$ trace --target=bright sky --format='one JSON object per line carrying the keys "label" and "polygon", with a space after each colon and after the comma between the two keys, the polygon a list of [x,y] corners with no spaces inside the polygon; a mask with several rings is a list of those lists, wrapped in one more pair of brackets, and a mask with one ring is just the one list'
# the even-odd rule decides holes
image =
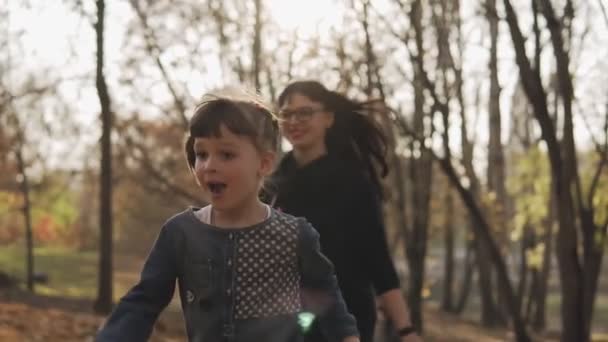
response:
{"label": "bright sky", "polygon": [[[94,32],[89,22],[63,1],[57,0],[34,1],[31,9],[10,0],[4,0],[5,7],[10,9],[9,25],[0,25],[4,31],[7,27],[12,33],[24,29],[20,44],[11,44],[12,63],[21,67],[12,69],[8,75],[3,75],[13,84],[19,83],[24,75],[29,75],[33,70],[54,77],[69,78],[94,74]],[[341,29],[341,9],[337,1],[323,0],[293,1],[279,0],[266,0],[266,4],[270,14],[284,31],[297,30],[301,37],[311,37],[317,34],[327,35],[331,28]],[[608,68],[605,61],[608,54],[608,24],[602,21],[598,6],[590,4],[592,11],[578,14],[591,20],[594,28],[601,28],[590,33],[586,39],[586,47],[583,54],[575,54],[573,63],[577,68],[576,73],[594,81],[577,87],[577,94],[584,109],[592,105],[594,99],[606,99],[607,89],[595,85],[608,83],[605,72]],[[118,80],[121,74],[121,55],[115,52],[122,49],[126,26],[132,15],[132,11],[127,1],[107,1],[106,26],[107,76],[111,85]],[[465,70],[486,72],[487,47],[479,43],[487,30],[482,19],[466,21],[473,18],[477,9],[465,0],[463,10],[466,38],[472,45],[466,48]],[[77,109],[75,118],[84,125],[95,127],[99,105],[93,82],[90,88],[83,88],[80,80],[63,84],[62,93]],[[500,43],[504,48],[500,56],[500,80],[503,87],[502,105],[504,113],[508,113],[517,73],[506,27],[503,22],[501,29],[505,33]],[[222,74],[209,72],[220,68],[212,66],[219,61],[212,58],[207,63],[211,66],[205,74],[193,74],[191,70],[185,69],[176,73],[176,77],[189,80],[188,89],[193,94],[201,93],[211,86],[222,82]],[[483,142],[487,125],[484,120],[479,120],[478,134]],[[588,135],[586,128],[580,122],[577,126],[577,136],[584,137]],[[468,91],[472,92],[481,85],[470,82]],[[78,46],[75,59],[70,57],[72,46]],[[86,140],[93,143],[98,137],[94,132]],[[375,1],[376,7],[382,8],[385,1]],[[583,29],[580,19],[576,29],[579,34]],[[165,88],[159,88],[159,95],[167,96]],[[94,13],[94,7],[86,7],[85,12]],[[71,146],[57,147],[65,153]],[[84,2],[85,6],[94,6],[94,2]],[[552,64],[552,56],[548,54],[546,60]],[[592,92],[591,100],[584,98]],[[123,99],[116,99],[121,104],[125,103]],[[605,70],[596,74],[595,70]],[[20,45],[24,51],[18,51]],[[603,91],[604,95],[597,93]]]}
{"label": "bright sky", "polygon": [[328,0],[287,1],[285,0],[268,0],[267,5],[271,15],[278,24],[286,30],[296,30],[303,36],[311,36],[318,32],[327,32],[330,27],[335,27],[339,26],[341,22],[341,17],[336,13],[340,13],[342,8],[336,1]]}

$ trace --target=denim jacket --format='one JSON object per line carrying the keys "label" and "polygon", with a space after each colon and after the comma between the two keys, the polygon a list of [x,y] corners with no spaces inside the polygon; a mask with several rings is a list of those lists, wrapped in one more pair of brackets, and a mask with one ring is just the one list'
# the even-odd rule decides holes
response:
{"label": "denim jacket", "polygon": [[332,264],[320,252],[318,234],[306,220],[273,210],[265,221],[250,227],[239,229],[222,229],[201,222],[194,214],[195,208],[190,208],[166,221],[161,230],[144,265],[139,282],[122,298],[96,337],[97,342],[116,341],[134,342],[147,340],[158,316],[171,300],[178,280],[179,293],[189,342],[233,341],[238,342],[289,342],[301,340],[303,331],[298,321],[298,313],[309,312],[316,314],[323,331],[329,341],[341,341],[344,337],[358,334],[354,317],[348,311],[338,287]]}

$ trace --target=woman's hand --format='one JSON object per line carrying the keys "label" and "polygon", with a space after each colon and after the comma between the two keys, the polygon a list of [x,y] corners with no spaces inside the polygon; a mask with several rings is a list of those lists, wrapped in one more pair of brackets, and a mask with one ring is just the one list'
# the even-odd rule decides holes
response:
{"label": "woman's hand", "polygon": [[345,338],[341,341],[344,342],[360,342],[359,338],[356,336],[350,336]]}
{"label": "woman's hand", "polygon": [[[400,289],[393,289],[384,293],[377,298],[377,304],[380,308],[382,313],[390,319],[394,327],[411,327],[411,322],[406,304]],[[404,336],[400,336],[399,342],[422,342],[422,338],[414,331]]]}

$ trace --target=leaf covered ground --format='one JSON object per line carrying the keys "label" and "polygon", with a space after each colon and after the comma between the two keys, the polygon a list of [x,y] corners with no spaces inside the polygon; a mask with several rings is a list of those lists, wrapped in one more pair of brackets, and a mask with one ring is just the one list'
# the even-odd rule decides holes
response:
{"label": "leaf covered ground", "polygon": [[[92,303],[88,300],[31,295],[20,291],[0,294],[0,341],[13,342],[20,342],[39,341],[52,342],[91,341],[96,331],[103,321],[104,317],[93,314],[91,310]],[[427,306],[425,311],[426,325],[425,341],[446,341],[495,342],[512,340],[512,336],[509,332],[500,329],[494,330],[483,329],[473,323],[448,314],[442,313],[432,306]],[[155,342],[181,342],[186,341],[181,315],[175,308],[171,308],[162,314],[150,341]],[[543,338],[542,341],[551,341],[552,339]]]}

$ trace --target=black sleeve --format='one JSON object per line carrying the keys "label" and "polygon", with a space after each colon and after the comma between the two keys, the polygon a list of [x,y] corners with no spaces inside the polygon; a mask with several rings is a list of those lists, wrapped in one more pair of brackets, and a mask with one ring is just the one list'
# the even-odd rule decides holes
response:
{"label": "black sleeve", "polygon": [[399,280],[389,250],[386,238],[381,202],[378,196],[374,193],[371,182],[361,180],[353,181],[347,192],[351,194],[349,195],[351,219],[347,227],[353,229],[355,240],[355,249],[361,257],[361,262],[372,282],[377,295],[380,295],[389,290],[399,288]]}
{"label": "black sleeve", "polygon": [[337,282],[332,263],[320,252],[319,234],[306,220],[302,219],[299,225],[298,250],[298,257],[300,266],[303,291],[302,297],[305,310],[314,312],[318,317],[321,330],[329,341],[342,341],[346,336],[359,336],[355,318],[348,311]]}
{"label": "black sleeve", "polygon": [[159,314],[169,303],[173,296],[177,276],[174,243],[165,225],[161,230],[144,265],[139,281],[120,301],[96,337],[97,342],[111,342],[123,341],[128,342],[147,341]]}

